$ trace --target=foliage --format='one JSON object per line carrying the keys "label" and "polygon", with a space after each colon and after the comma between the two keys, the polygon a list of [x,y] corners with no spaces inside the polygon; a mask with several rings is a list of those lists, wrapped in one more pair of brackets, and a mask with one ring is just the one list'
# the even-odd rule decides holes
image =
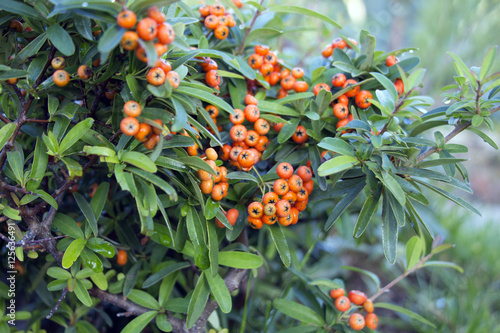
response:
{"label": "foliage", "polygon": [[[448,142],[459,133],[467,129],[498,150],[497,145],[479,127],[485,123],[492,130],[493,123],[490,116],[499,110],[499,73],[490,74],[497,55],[496,46],[488,50],[481,67],[468,68],[457,55],[450,54],[456,64],[456,84],[444,88],[448,104],[433,110],[426,110],[433,103],[429,97],[417,94],[426,70],[417,68],[420,59],[411,56],[389,67],[385,59],[410,51],[377,52],[375,37],[363,30],[357,40],[341,38],[334,43],[343,43],[315,65],[303,78],[296,76],[306,91],[286,91],[271,82],[270,75],[251,69],[248,59],[265,36],[274,37],[282,33],[278,22],[284,16],[302,14],[332,27],[338,24],[323,14],[293,6],[249,1],[240,9],[237,1],[221,1],[245,28],[235,24],[222,40],[200,20],[199,7],[172,0],[129,0],[125,7],[135,12],[140,20],[151,6],[159,6],[175,33],[166,53],[159,54],[153,41],[138,41],[147,59],[140,62],[140,52],[128,52],[122,40],[126,30],[115,22],[122,5],[104,0],[38,0],[35,4],[12,0],[0,2],[1,49],[0,208],[8,236],[1,235],[14,248],[17,261],[5,264],[30,273],[20,281],[31,288],[17,293],[26,293],[32,303],[25,306],[31,310],[30,331],[58,330],[51,324],[83,332],[96,332],[89,318],[124,332],[139,332],[146,327],[163,331],[204,332],[208,321],[212,327],[233,329],[251,327],[262,331],[349,331],[346,314],[336,310],[327,292],[343,281],[326,281],[307,276],[308,262],[318,240],[353,211],[357,215],[351,236],[364,239],[367,233],[381,232],[381,249],[391,265],[398,260],[398,241],[406,242],[406,259],[402,275],[394,283],[418,269],[434,265],[462,269],[449,262],[428,260],[449,245],[441,244],[415,206],[426,205],[438,194],[479,215],[475,207],[446,189],[448,185],[471,193],[465,160],[454,155],[466,152],[468,147]],[[295,167],[311,164],[314,191],[307,190],[298,225],[281,221],[272,225],[246,227],[248,204],[261,201],[278,177],[277,165],[286,161]],[[251,168],[223,162],[223,146],[234,138],[228,116],[243,108],[247,95],[254,95],[261,118],[281,126],[267,133],[268,148],[263,147],[259,162]],[[285,267],[291,282],[262,279],[265,284],[277,283],[282,289],[260,314],[265,319],[261,324],[250,323],[251,281]],[[124,104],[132,100],[139,103],[142,113],[136,119],[156,131],[152,146],[122,133]],[[204,172],[215,179],[224,164],[229,170],[223,199],[204,195],[199,183]],[[348,104],[349,118],[340,120],[330,114],[339,97],[356,89],[371,92],[364,105],[353,101]],[[158,56],[171,64],[162,83],[151,80],[149,67],[156,66]],[[72,78],[67,86],[54,74],[54,57],[65,57],[65,70]],[[397,311],[430,325],[434,325],[415,313],[393,304],[375,303],[375,307]],[[198,156],[198,147],[218,148],[221,159],[207,164],[207,156]],[[339,72],[356,81],[354,85],[331,88],[332,77]],[[378,275],[359,268],[357,272],[368,275],[377,285],[372,301],[393,285],[380,286]],[[243,309],[232,299],[249,274]],[[434,141],[422,134],[448,124],[453,129],[446,136],[434,130]],[[124,310],[127,321],[113,320],[116,309],[100,305],[112,304]],[[203,67],[216,60],[216,83]],[[294,67],[287,62],[272,68],[280,75]],[[270,18],[266,24],[254,30],[254,23],[261,14]],[[214,105],[220,112],[218,117],[211,117],[206,108]],[[81,75],[81,65],[92,69],[90,79]],[[304,232],[317,240],[300,239],[294,231]],[[225,216],[233,208],[240,212],[235,220]],[[3,302],[8,303],[7,288],[1,283]],[[29,319],[30,313],[18,312],[18,320]],[[318,83],[329,87],[315,92]],[[8,330],[5,315],[0,324]],[[44,316],[54,324],[41,323]],[[408,239],[398,238],[403,230]]]}

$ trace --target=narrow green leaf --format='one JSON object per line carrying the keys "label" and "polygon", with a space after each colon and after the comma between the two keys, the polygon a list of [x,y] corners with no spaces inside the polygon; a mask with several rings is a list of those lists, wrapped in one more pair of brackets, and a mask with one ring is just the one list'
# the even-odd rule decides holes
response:
{"label": "narrow green leaf", "polygon": [[414,236],[407,242],[406,247],[406,264],[407,262],[406,270],[410,270],[411,269],[417,264],[420,259],[423,249],[423,244],[421,239],[417,236]]}
{"label": "narrow green leaf", "polygon": [[456,55],[451,52],[447,52],[455,61],[456,63],[466,76],[468,79],[471,85],[475,88],[477,87],[477,83],[472,74],[470,70],[459,56]]}
{"label": "narrow green leaf", "polygon": [[368,197],[364,203],[358,216],[353,232],[353,238],[359,238],[363,234],[367,227],[373,215],[377,209],[379,200],[382,192],[382,186],[378,186],[378,188],[370,195]]}
{"label": "narrow green leaf", "polygon": [[340,29],[343,28],[339,24],[327,16],[306,8],[297,6],[290,6],[275,5],[266,9],[272,12],[283,13],[291,13],[309,16],[319,19],[336,27]]}
{"label": "narrow green leaf", "polygon": [[59,149],[59,154],[63,155],[65,151],[72,147],[80,138],[84,136],[86,131],[90,129],[94,121],[92,118],[87,118],[76,125],[67,133],[62,141],[61,141]]}
{"label": "narrow green leaf", "polygon": [[291,256],[286,237],[282,229],[281,225],[273,225],[267,225],[270,232],[271,237],[283,263],[287,267],[289,267],[291,263]]}
{"label": "narrow green leaf", "polygon": [[90,296],[82,281],[80,280],[76,280],[76,282],[74,292],[77,297],[82,303],[88,307],[92,307],[92,301]]}
{"label": "narrow green leaf", "polygon": [[97,238],[98,235],[98,230],[97,221],[93,211],[91,207],[84,197],[79,193],[75,192],[73,195],[80,209],[87,220],[88,221],[93,233]]}
{"label": "narrow green leaf", "polygon": [[190,267],[190,264],[187,262],[180,262],[176,263],[173,263],[166,266],[162,268],[158,271],[151,275],[146,279],[144,281],[142,284],[142,288],[147,288],[154,285],[165,278],[166,277],[180,270]]}
{"label": "narrow green leaf", "polygon": [[390,310],[401,313],[419,321],[434,328],[435,330],[436,326],[421,316],[407,309],[393,304],[385,303],[375,303],[374,306],[376,308],[382,308]]}
{"label": "narrow green leaf", "polygon": [[230,105],[220,98],[213,95],[203,90],[195,88],[183,86],[177,88],[176,92],[197,98],[204,101],[214,105],[221,109],[226,111],[229,113],[234,114],[234,109]]}
{"label": "narrow green leaf", "polygon": [[62,54],[66,56],[70,56],[74,54],[75,50],[75,46],[71,37],[68,32],[61,27],[57,22],[47,28],[47,33],[48,37],[52,43]]}
{"label": "narrow green leaf", "polygon": [[318,176],[325,176],[337,173],[351,168],[359,163],[358,159],[354,157],[350,156],[341,156],[330,159],[319,166],[318,171]]}
{"label": "narrow green leaf", "polygon": [[80,227],[78,227],[77,223],[70,217],[61,213],[57,213],[52,223],[52,226],[56,227],[59,231],[68,236],[76,239],[80,238],[84,238],[84,234]]}
{"label": "narrow green leaf", "polygon": [[71,273],[59,267],[50,267],[47,271],[47,275],[53,278],[58,279],[64,279],[66,280],[71,278]]}
{"label": "narrow green leaf", "polygon": [[128,163],[146,171],[150,173],[154,173],[157,172],[157,168],[154,162],[147,155],[134,151],[129,151],[125,153],[122,156],[120,161]]}
{"label": "narrow green leaf", "polygon": [[[35,148],[32,167],[31,166],[30,178],[32,179],[28,180],[26,187],[28,191],[32,191],[36,190],[39,186],[45,174],[47,167],[48,162],[48,158],[47,149],[42,139],[38,138],[36,143]],[[0,136],[1,139],[1,133]]]}
{"label": "narrow green leaf", "polygon": [[259,256],[247,252],[233,251],[223,251],[219,253],[219,265],[242,269],[251,269],[258,268],[263,265],[263,259]]}
{"label": "narrow green leaf", "polygon": [[422,267],[439,267],[452,268],[460,272],[460,273],[464,273],[464,269],[460,266],[456,264],[451,262],[441,261],[426,261]]}
{"label": "narrow green leaf", "polygon": [[318,147],[320,147],[326,150],[328,150],[332,152],[342,154],[340,155],[354,156],[354,150],[352,146],[347,142],[341,139],[337,138],[336,138],[327,137],[322,139],[322,140],[318,145]]}
{"label": "narrow green leaf", "polygon": [[58,205],[56,201],[51,195],[44,191],[39,189],[39,190],[34,191],[34,193],[38,194],[43,200],[56,209],[58,209]]}
{"label": "narrow green leaf", "polygon": [[174,188],[164,180],[158,176],[154,174],[145,171],[141,169],[139,169],[132,167],[128,167],[127,170],[130,171],[135,174],[148,181],[149,181],[161,189],[167,194],[170,196],[173,201],[177,201],[177,194]]}
{"label": "narrow green leaf", "polygon": [[220,308],[222,312],[227,314],[231,311],[232,307],[232,301],[231,296],[223,278],[218,274],[214,275],[205,273],[204,275],[207,281],[211,291]]}
{"label": "narrow green leaf", "polygon": [[150,311],[145,313],[144,313],[139,316],[135,318],[126,325],[121,332],[122,333],[133,333],[142,332],[145,327],[151,322],[158,313],[158,311]]}
{"label": "narrow green leaf", "polygon": [[284,314],[301,322],[310,324],[315,325],[321,327],[325,324],[322,316],[311,309],[299,303],[291,301],[284,299],[274,299],[273,304],[276,309]]}
{"label": "narrow green leaf", "polygon": [[195,288],[192,294],[188,307],[188,311],[186,321],[186,326],[188,329],[192,328],[198,319],[201,315],[204,309],[208,299],[210,293],[210,289],[206,281],[205,274],[203,271],[199,278]]}
{"label": "narrow green leaf", "polygon": [[[472,127],[469,127],[466,129],[474,133],[480,137],[487,143],[495,149],[497,150],[499,149],[497,144],[488,136],[480,130]],[[0,139],[1,141],[1,137],[0,135]]]}
{"label": "narrow green leaf", "polygon": [[129,295],[132,291],[137,281],[139,271],[142,265],[142,261],[137,261],[128,271],[125,277],[123,285],[123,296],[128,297]]}
{"label": "narrow green leaf", "polygon": [[73,240],[64,253],[62,261],[62,267],[67,269],[70,268],[80,255],[85,246],[86,242],[86,240],[82,238],[81,238]]}
{"label": "narrow green leaf", "polygon": [[0,129],[0,147],[2,147],[3,148],[8,140],[12,135],[14,132],[16,126],[15,123],[12,122],[5,125],[1,128]]}
{"label": "narrow green leaf", "polygon": [[398,98],[398,94],[395,87],[394,83],[390,80],[384,75],[380,73],[376,72],[371,72],[370,74],[388,91],[392,97],[393,101],[397,100]]}
{"label": "narrow green leaf", "polygon": [[364,181],[357,185],[338,202],[333,209],[325,223],[324,230],[327,231],[329,230],[340,216],[352,203],[361,192],[367,183]]}
{"label": "narrow green leaf", "polygon": [[289,124],[285,124],[281,130],[278,135],[278,143],[282,144],[292,137],[292,136],[295,132],[300,121],[299,117],[291,120]]}
{"label": "narrow green leaf", "polygon": [[127,30],[121,27],[117,24],[113,24],[112,26],[107,29],[99,40],[98,47],[97,45],[98,51],[102,54],[108,54],[120,43],[124,33]]}
{"label": "narrow green leaf", "polygon": [[135,303],[147,308],[157,310],[161,309],[160,308],[160,306],[155,298],[149,293],[145,291],[136,289],[134,289],[128,294],[128,299]]}
{"label": "narrow green leaf", "polygon": [[367,276],[372,280],[373,280],[377,288],[381,287],[380,286],[380,280],[376,274],[367,270],[351,266],[343,266],[339,267],[342,269],[346,269],[348,270],[357,272],[363,274]]}
{"label": "narrow green leaf", "polygon": [[219,250],[219,241],[217,233],[217,228],[215,224],[208,220],[207,226],[208,240],[208,245],[210,265],[210,273],[207,273],[207,276],[214,276],[217,274],[219,267],[219,262],[218,258]]}
{"label": "narrow green leaf", "polygon": [[384,196],[383,200],[382,221],[382,242],[385,258],[392,264],[394,264],[396,260],[397,245],[398,233],[398,226],[397,221],[392,210],[390,206],[389,200]]}
{"label": "narrow green leaf", "polygon": [[99,219],[107,199],[109,191],[109,183],[105,182],[102,182],[98,187],[93,196],[90,203],[90,207],[92,208],[94,215],[96,219]]}

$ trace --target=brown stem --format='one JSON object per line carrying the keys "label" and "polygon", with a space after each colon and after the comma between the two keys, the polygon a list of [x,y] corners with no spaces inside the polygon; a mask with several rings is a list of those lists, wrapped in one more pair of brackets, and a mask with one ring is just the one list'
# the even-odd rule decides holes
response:
{"label": "brown stem", "polygon": [[[246,29],[244,36],[240,45],[237,50],[236,54],[239,55],[241,55],[244,49],[246,39],[251,31],[254,25],[256,20],[261,13],[260,10],[257,10],[253,17],[249,27],[250,28]],[[262,6],[264,2],[264,0],[261,0],[260,2],[260,6]]]}
{"label": "brown stem", "polygon": [[51,121],[42,119],[26,119],[25,123],[51,123]]}
{"label": "brown stem", "polygon": [[[463,131],[467,128],[472,124],[472,121],[465,122],[467,123],[456,125],[455,127],[445,138],[445,143],[449,142],[452,139],[458,134]],[[417,163],[421,162],[422,161],[434,153],[438,151],[438,147],[433,147],[421,153],[417,158]],[[500,111],[500,106],[490,110],[490,114]]]}
{"label": "brown stem", "polygon": [[0,115],[0,120],[6,124],[11,123],[12,121],[8,119],[8,118],[1,114]]}

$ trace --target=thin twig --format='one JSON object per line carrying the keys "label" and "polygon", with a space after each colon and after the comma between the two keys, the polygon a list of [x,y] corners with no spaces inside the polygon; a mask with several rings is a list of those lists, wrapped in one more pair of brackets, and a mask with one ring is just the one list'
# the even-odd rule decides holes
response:
{"label": "thin twig", "polygon": [[[241,55],[244,49],[246,40],[254,25],[256,20],[261,13],[260,10],[257,10],[253,17],[249,27],[250,28],[246,29],[244,36],[240,45],[238,48],[236,53],[237,55]],[[261,0],[260,2],[260,6],[262,6],[264,2],[264,0]]]}
{"label": "thin twig", "polygon": [[68,291],[68,289],[66,288],[64,288],[61,296],[55,306],[51,311],[46,317],[46,319],[50,319],[55,313],[60,305],[62,301],[65,297]]}

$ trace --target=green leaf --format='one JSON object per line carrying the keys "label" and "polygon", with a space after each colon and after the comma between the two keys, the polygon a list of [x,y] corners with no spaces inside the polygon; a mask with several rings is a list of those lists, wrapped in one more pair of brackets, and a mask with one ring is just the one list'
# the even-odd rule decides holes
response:
{"label": "green leaf", "polygon": [[477,87],[477,83],[474,77],[469,69],[459,56],[456,55],[451,52],[447,52],[455,61],[456,63],[463,73],[468,79],[471,85],[475,88]]}
{"label": "green leaf", "polygon": [[318,147],[320,147],[326,150],[328,150],[332,152],[341,154],[342,155],[355,156],[353,147],[347,142],[341,139],[337,138],[336,138],[327,137],[322,139],[322,140],[318,145]]}
{"label": "green leaf", "polygon": [[77,297],[82,303],[88,307],[92,307],[92,301],[88,292],[84,285],[84,283],[80,280],[76,280],[76,282],[74,292]]}
{"label": "green leaf", "polygon": [[269,11],[280,13],[292,13],[309,16],[314,17],[332,25],[340,29],[342,28],[339,24],[327,16],[324,15],[303,7],[295,6],[286,6],[276,5],[268,8]]}
{"label": "green leaf", "polygon": [[329,216],[325,224],[324,230],[327,231],[329,230],[340,216],[352,203],[361,192],[367,183],[364,181],[357,185],[349,192],[337,203],[332,211]]}
{"label": "green leaf", "polygon": [[35,148],[32,167],[31,168],[30,177],[31,179],[27,181],[26,189],[30,191],[36,190],[39,186],[45,174],[47,168],[48,160],[48,155],[46,151],[46,147],[42,139],[38,138],[36,143]]}
{"label": "green leaf", "polygon": [[43,33],[38,36],[20,51],[14,59],[14,64],[22,63],[24,61],[28,58],[36,54],[45,43],[48,37],[47,33]]}
{"label": "green leaf", "polygon": [[109,191],[109,183],[105,182],[102,182],[98,187],[94,194],[94,196],[92,197],[90,205],[97,220],[98,219],[99,219],[107,199]]}
{"label": "green leaf", "polygon": [[182,163],[196,170],[200,169],[205,171],[215,176],[215,172],[210,165],[200,158],[201,157],[195,156],[186,156],[184,157],[178,157],[177,160]]}
{"label": "green leaf", "polygon": [[301,322],[310,324],[322,327],[325,323],[321,315],[320,315],[311,309],[299,303],[287,300],[278,298],[273,301],[273,304],[276,309],[284,314]]}
{"label": "green leaf", "polygon": [[47,271],[47,275],[56,279],[61,279],[66,280],[71,278],[71,273],[59,267],[50,267]]}
{"label": "green leaf", "polygon": [[0,129],[0,147],[4,147],[9,138],[12,136],[15,130],[16,125],[12,122],[7,124],[1,128]]}
{"label": "green leaf", "polygon": [[84,197],[79,193],[75,192],[73,195],[80,209],[87,220],[88,221],[93,233],[97,238],[98,235],[98,230],[97,221],[93,211],[91,207]]}
{"label": "green leaf", "polygon": [[81,177],[83,172],[82,167],[78,162],[71,158],[62,158],[61,160],[63,161],[67,168],[69,172],[70,179],[72,179],[75,177]]}
{"label": "green leaf", "polygon": [[193,327],[196,322],[203,312],[209,296],[210,290],[205,278],[205,272],[202,272],[199,278],[195,288],[191,296],[190,301],[188,307],[188,311],[186,321],[186,327],[189,329]]}
{"label": "green leaf", "polygon": [[80,238],[84,238],[84,233],[74,220],[68,216],[61,213],[57,213],[51,225],[55,227],[63,234],[76,239]]}
{"label": "green leaf", "polygon": [[220,98],[213,95],[203,90],[195,88],[183,86],[179,86],[176,91],[178,93],[185,94],[199,99],[216,106],[220,109],[227,111],[229,113],[234,114],[234,109],[226,102]]}
{"label": "green leaf", "polygon": [[233,227],[229,222],[226,217],[221,210],[218,210],[216,214],[216,218],[229,230],[233,230]]}
{"label": "green leaf", "polygon": [[22,2],[11,0],[2,0],[0,3],[0,9],[1,9],[7,12],[13,13],[19,16],[19,15],[24,16],[31,19],[40,20],[41,18],[40,14],[31,6]]}
{"label": "green leaf", "polygon": [[[287,107],[276,102],[272,102],[261,100],[259,100],[258,104],[259,110],[260,108],[261,113],[269,113],[276,114],[282,116],[286,116],[299,117],[299,113],[295,110],[293,108]],[[282,121],[285,122],[285,120]]]}
{"label": "green leaf", "polygon": [[67,133],[62,141],[61,141],[59,149],[59,154],[64,156],[64,152],[73,146],[80,138],[84,136],[86,131],[90,129],[94,121],[92,118],[87,118],[76,125]]}
{"label": "green leaf", "polygon": [[149,293],[145,291],[136,289],[133,289],[128,296],[128,299],[135,303],[147,308],[157,310],[161,309],[160,308],[160,306],[155,298]]}
{"label": "green leaf", "polygon": [[171,332],[172,330],[172,326],[168,320],[166,314],[162,313],[160,313],[156,318],[156,324],[159,329],[164,332]]}
{"label": "green leaf", "polygon": [[154,162],[146,155],[138,152],[132,151],[128,151],[122,155],[121,160],[123,162],[125,162],[135,166],[146,171],[150,173],[154,173],[157,172],[157,168]]}
{"label": "green leaf", "polygon": [[218,274],[214,276],[205,272],[204,276],[205,276],[211,291],[220,308],[222,312],[226,314],[230,312],[232,308],[232,301],[231,296],[223,278]]}
{"label": "green leaf", "polygon": [[217,274],[219,267],[218,252],[219,254],[219,239],[217,233],[217,229],[215,223],[209,223],[206,223],[208,236],[208,245],[210,265],[210,273],[207,273],[207,275],[215,276]]}
{"label": "green leaf", "polygon": [[458,271],[463,274],[464,273],[464,269],[460,266],[456,264],[451,262],[441,261],[427,261],[421,266],[424,267],[439,267],[452,268]]}
{"label": "green leaf", "polygon": [[37,190],[33,192],[37,194],[43,199],[43,200],[56,209],[58,209],[58,205],[56,201],[51,195],[46,192],[42,190]]}
{"label": "green leaf", "polygon": [[376,285],[377,288],[381,287],[380,286],[380,280],[376,274],[367,270],[351,266],[342,266],[339,268],[357,272],[363,274],[367,276],[372,280],[373,280]]}
{"label": "green leaf", "polygon": [[[491,138],[481,131],[477,129],[472,127],[469,127],[466,129],[476,134],[480,137],[487,143],[495,149],[497,150],[499,149],[498,146]],[[0,137],[1,139],[1,134]]]}
{"label": "green leaf", "polygon": [[94,39],[92,34],[91,23],[90,18],[78,15],[76,15],[72,16],[75,26],[80,35],[88,40],[93,41],[94,41]]}
{"label": "green leaf", "polygon": [[325,176],[337,173],[351,168],[359,163],[358,159],[354,157],[350,156],[340,156],[329,160],[320,165],[318,169],[318,176]]}
{"label": "green leaf", "polygon": [[299,125],[300,120],[299,118],[295,118],[290,121],[290,123],[284,125],[278,135],[278,143],[282,144],[292,137],[296,130],[298,125]]}
{"label": "green leaf", "polygon": [[98,51],[102,54],[108,54],[120,43],[124,33],[127,30],[121,27],[117,24],[113,24],[112,26],[107,29],[99,40],[98,45]]}
{"label": "green leaf", "polygon": [[498,46],[493,46],[491,47],[490,47],[486,53],[486,54],[483,59],[483,63],[481,65],[481,70],[479,73],[479,79],[482,80],[488,75],[488,73],[495,62],[497,55],[498,50]]}
{"label": "green leaf", "polygon": [[423,168],[427,168],[441,165],[452,164],[461,162],[466,161],[468,161],[468,159],[462,158],[440,158],[436,159],[432,159],[423,161],[415,165],[418,167]]}
{"label": "green leaf", "polygon": [[370,74],[388,91],[392,97],[393,102],[394,101],[398,99],[398,94],[395,87],[394,83],[390,80],[384,75],[380,73],[375,72],[371,72]]}
{"label": "green leaf", "polygon": [[402,188],[398,181],[394,178],[400,177],[389,172],[383,172],[382,176],[380,179],[384,185],[392,194],[402,206],[404,206],[406,202],[406,198],[405,193]]}
{"label": "green leaf", "polygon": [[135,318],[126,325],[121,332],[122,333],[133,333],[142,332],[145,327],[151,322],[158,313],[157,311],[150,311],[145,313],[144,313],[139,316]]}
{"label": "green leaf", "polygon": [[289,267],[291,263],[291,256],[286,237],[282,229],[281,225],[275,225],[268,225],[268,229],[269,229],[272,240],[277,249],[281,259],[283,263],[286,267]]}
{"label": "green leaf", "polygon": [[61,27],[57,22],[47,28],[47,34],[49,39],[52,43],[62,54],[66,56],[70,56],[74,54],[75,50],[75,46],[71,37],[67,31]]}
{"label": "green leaf", "polygon": [[315,95],[311,92],[304,92],[302,93],[297,93],[291,94],[281,99],[274,101],[275,103],[280,104],[285,104],[303,99],[309,98]]}
{"label": "green leaf", "polygon": [[89,239],[87,243],[87,247],[93,251],[108,258],[110,258],[114,257],[115,253],[115,248],[107,241],[103,239],[95,237]]}
{"label": "green leaf", "polygon": [[246,252],[234,251],[223,251],[219,253],[219,265],[242,269],[251,269],[258,268],[263,265],[263,260],[260,256]]}
{"label": "green leaf", "polygon": [[407,242],[406,247],[406,259],[407,265],[406,270],[409,270],[413,268],[419,261],[422,254],[423,248],[423,244],[421,239],[417,236],[414,236]]}
{"label": "green leaf", "polygon": [[398,233],[398,226],[397,221],[394,215],[393,211],[390,206],[390,202],[385,195],[383,202],[382,219],[382,242],[385,258],[392,264],[394,264],[396,260],[397,245]]}
{"label": "green leaf", "polygon": [[23,170],[24,166],[24,162],[23,157],[19,151],[16,150],[14,151],[7,152],[7,160],[11,170],[19,184],[22,184],[24,179],[24,174]]}
{"label": "green leaf", "polygon": [[342,285],[337,283],[336,282],[329,279],[325,279],[324,278],[320,279],[317,279],[310,282],[308,284],[312,286],[324,286],[330,289],[344,288],[342,287],[344,287],[343,283]]}
{"label": "green leaf", "polygon": [[282,31],[270,28],[257,28],[259,29],[254,29],[250,32],[245,40],[245,46],[249,44],[248,43],[252,41],[257,40],[264,38],[273,38],[279,36],[284,32]]}
{"label": "green leaf", "polygon": [[166,266],[162,268],[158,271],[155,273],[151,275],[146,279],[144,281],[142,284],[142,288],[147,288],[154,285],[158,282],[162,280],[166,277],[180,270],[190,267],[190,264],[187,262],[180,262],[176,263],[173,263]]}
{"label": "green leaf", "polygon": [[67,269],[70,268],[80,255],[81,253],[84,248],[87,241],[82,238],[81,238],[73,240],[64,253],[62,260],[62,267]]}
{"label": "green leaf", "polygon": [[482,217],[481,213],[470,204],[466,201],[458,197],[451,193],[440,188],[422,181],[416,180],[417,182],[438,193],[459,205],[468,210]]}
{"label": "green leaf", "polygon": [[187,122],[187,114],[185,109],[183,105],[176,98],[172,97],[172,101],[175,111],[176,115],[173,123],[171,129],[172,131],[176,132],[180,131],[186,126]]}
{"label": "green leaf", "polygon": [[174,188],[164,180],[158,176],[154,174],[149,173],[143,170],[132,167],[128,167],[127,170],[132,172],[133,173],[150,182],[158,187],[171,197],[172,200],[175,201],[177,200],[177,194]]}
{"label": "green leaf", "polygon": [[378,204],[382,191],[382,186],[378,186],[377,190],[372,192],[365,201],[358,216],[353,232],[353,238],[359,238],[363,234],[367,227],[373,215],[378,208]]}
{"label": "green leaf", "polygon": [[401,313],[419,321],[434,328],[435,330],[436,326],[421,316],[411,311],[399,306],[393,304],[385,303],[375,303],[374,306],[376,308],[382,308],[390,310]]}
{"label": "green leaf", "polygon": [[254,176],[246,172],[236,171],[237,172],[232,172],[228,173],[226,177],[227,179],[238,180],[246,180],[254,182],[258,184],[259,184],[259,180]]}
{"label": "green leaf", "polygon": [[99,289],[103,290],[107,290],[108,288],[108,281],[105,276],[102,272],[98,273],[95,273],[91,276],[90,277],[92,281]]}

